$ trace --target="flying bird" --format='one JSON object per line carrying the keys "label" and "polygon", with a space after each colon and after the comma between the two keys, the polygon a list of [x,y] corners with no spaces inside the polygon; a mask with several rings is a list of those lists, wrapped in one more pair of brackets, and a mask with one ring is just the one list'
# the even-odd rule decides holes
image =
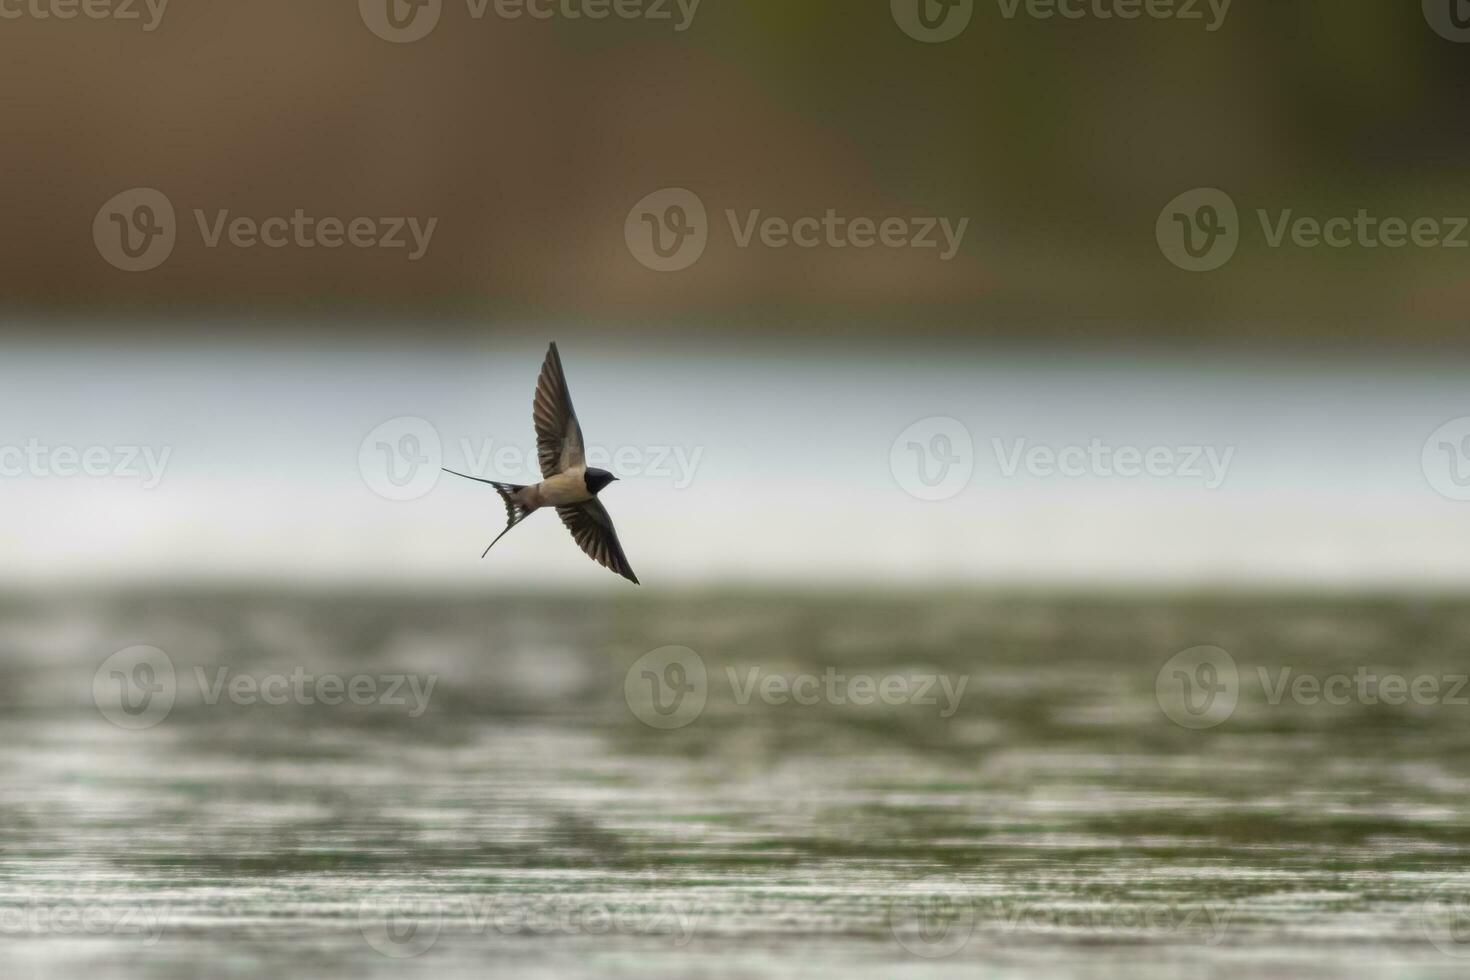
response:
{"label": "flying bird", "polygon": [[447,473],[493,486],[503,499],[507,512],[507,526],[482,554],[482,558],[513,528],[541,508],[554,507],[572,537],[585,553],[600,564],[636,584],[640,583],[626,558],[609,515],[597,495],[618,478],[606,470],[586,466],[584,436],[573,406],[557,346],[553,342],[546,355],[533,400],[533,416],[542,481],[532,487],[482,479],[444,468]]}

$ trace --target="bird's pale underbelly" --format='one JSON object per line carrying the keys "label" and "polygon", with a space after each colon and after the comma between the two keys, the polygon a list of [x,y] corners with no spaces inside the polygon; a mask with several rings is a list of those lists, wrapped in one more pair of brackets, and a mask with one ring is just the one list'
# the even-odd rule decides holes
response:
{"label": "bird's pale underbelly", "polygon": [[583,502],[593,498],[587,488],[584,470],[579,468],[561,473],[549,478],[533,488],[535,506],[564,506]]}

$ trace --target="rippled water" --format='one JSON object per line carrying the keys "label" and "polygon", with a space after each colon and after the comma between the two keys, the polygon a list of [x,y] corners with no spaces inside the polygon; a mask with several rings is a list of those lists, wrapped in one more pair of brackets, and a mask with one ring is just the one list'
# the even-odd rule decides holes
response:
{"label": "rippled water", "polygon": [[[743,596],[558,601],[214,595],[5,601],[0,610],[0,940],[7,977],[913,976],[1460,975],[1470,962],[1470,689],[1452,690],[1469,667],[1470,604],[1447,601],[1071,600],[997,596],[784,598]],[[160,648],[174,671],[166,715],[121,715],[125,728],[96,673],[110,653],[139,643]],[[1239,685],[1231,695],[1218,674],[1185,673],[1236,703],[1213,727],[1195,731],[1167,693],[1174,654],[1205,643],[1226,650]],[[671,644],[689,648],[705,670],[704,709],[690,719],[653,712],[651,677],[694,684],[644,656]],[[1285,678],[1401,674],[1423,697],[1364,696],[1356,686],[1340,704],[1279,684]],[[306,704],[290,685],[362,675],[361,704]],[[259,683],[286,703],[247,703]],[[165,683],[124,663],[126,682]]]}

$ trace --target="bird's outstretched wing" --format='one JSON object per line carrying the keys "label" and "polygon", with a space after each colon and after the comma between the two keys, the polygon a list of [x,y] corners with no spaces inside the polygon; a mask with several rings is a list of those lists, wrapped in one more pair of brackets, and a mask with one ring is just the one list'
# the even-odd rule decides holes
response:
{"label": "bird's outstretched wing", "polygon": [[635,584],[641,584],[629,564],[618,539],[612,520],[600,502],[596,498],[577,505],[558,507],[557,512],[575,540],[586,554],[605,567],[628,579]]}
{"label": "bird's outstretched wing", "polygon": [[533,420],[537,437],[539,464],[543,478],[549,478],[570,468],[586,465],[582,431],[571,402],[567,383],[556,344],[552,343],[546,356],[538,382],[533,402]]}

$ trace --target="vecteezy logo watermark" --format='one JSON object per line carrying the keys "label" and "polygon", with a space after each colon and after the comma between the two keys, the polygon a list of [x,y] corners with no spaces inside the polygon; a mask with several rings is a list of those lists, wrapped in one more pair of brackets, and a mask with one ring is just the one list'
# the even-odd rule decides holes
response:
{"label": "vecteezy logo watermark", "polygon": [[[405,250],[409,262],[416,262],[428,252],[439,218],[398,217],[315,217],[296,207],[291,214],[264,217],[232,216],[230,209],[194,209],[192,214],[202,247],[210,249],[225,247],[247,250],[263,247],[274,250],[290,248],[335,250],[339,248]],[[108,263],[127,272],[147,271],[159,267],[171,254],[178,238],[178,224],[172,202],[159,191],[149,188],[136,188],[112,197],[99,211],[93,222],[93,238],[99,252]]]}
{"label": "vecteezy logo watermark", "polygon": [[166,11],[169,0],[0,0],[0,20],[73,20],[80,15],[90,20],[141,21],[143,32],[151,32],[157,29]]}
{"label": "vecteezy logo watermark", "polygon": [[443,9],[443,0],[359,0],[359,12],[364,23],[372,33],[384,40],[394,43],[409,43],[417,41],[431,33],[439,22]]}
{"label": "vecteezy logo watermark", "polygon": [[[764,214],[759,208],[743,212],[728,208],[723,212],[735,247],[743,250],[758,246],[778,250],[793,248],[867,249],[871,248],[937,250],[939,262],[956,258],[970,223],[970,218],[848,216],[828,207],[823,215],[807,215],[794,218]],[[703,200],[687,189],[671,187],[646,196],[635,205],[625,220],[624,233],[628,249],[637,261],[653,271],[672,272],[689,268],[703,255],[713,231]]]}
{"label": "vecteezy logo watermark", "polygon": [[142,730],[153,727],[163,720],[172,710],[177,693],[176,673],[172,661],[165,652],[155,647],[139,645],[123,649],[107,657],[94,673],[92,689],[94,703],[104,718],[118,727],[130,730]]}
{"label": "vecteezy logo watermark", "polygon": [[1233,257],[1241,238],[1238,212],[1232,199],[1223,191],[1212,188],[1199,188],[1180,195],[1166,205],[1156,222],[1156,239],[1165,257],[1176,266],[1187,271],[1202,272],[1218,269]]}
{"label": "vecteezy logo watermark", "polygon": [[1182,727],[1197,730],[1215,727],[1227,720],[1233,713],[1239,698],[1240,682],[1236,662],[1226,650],[1214,646],[1196,646],[1177,653],[1165,663],[1156,676],[1156,699],[1161,709],[1168,718]]}
{"label": "vecteezy logo watermark", "polygon": [[[198,665],[188,674],[195,682],[201,703],[212,708],[224,701],[237,706],[339,706],[344,705],[407,708],[410,718],[420,718],[426,711],[438,678],[434,674],[426,677],[404,674],[357,675],[313,674],[298,666],[289,673],[272,673],[257,677],[222,666],[210,670]],[[140,730],[156,726],[172,712],[180,693],[179,676],[169,655],[154,646],[133,646],[107,657],[94,673],[92,689],[94,703],[104,718],[123,729]]]}
{"label": "vecteezy logo watermark", "polygon": [[1001,476],[1013,479],[1023,471],[1034,478],[1117,478],[1132,479],[1142,477],[1198,481],[1207,489],[1217,489],[1225,483],[1236,448],[1195,445],[1114,446],[1094,437],[1087,445],[1074,444],[1057,447],[1030,444],[1027,439],[1019,438],[1008,444],[1000,438],[992,438],[992,446]]}
{"label": "vecteezy logo watermark", "polygon": [[1470,4],[1465,0],[1421,0],[1425,18],[1431,28],[1439,35],[1447,40],[1458,43],[1470,43]]}
{"label": "vecteezy logo watermark", "polygon": [[1462,881],[1442,882],[1432,889],[1420,908],[1420,924],[1426,937],[1440,952],[1457,959],[1470,958],[1470,885]]}
{"label": "vecteezy logo watermark", "polygon": [[[1470,218],[1459,216],[1405,218],[1373,214],[1361,208],[1352,216],[1341,215],[1324,218],[1298,215],[1293,209],[1255,210],[1265,246],[1274,250],[1290,246],[1302,249],[1397,249],[1407,247],[1456,250],[1470,248]],[[1201,189],[1185,193],[1165,207],[1155,229],[1162,253],[1175,265],[1189,271],[1210,271],[1220,268],[1234,255],[1243,231],[1233,199],[1217,189]]]}
{"label": "vecteezy logo watermark", "polygon": [[367,943],[376,951],[389,958],[402,959],[417,957],[430,950],[438,940],[442,927],[442,910],[439,903],[416,897],[393,895],[365,897],[359,904],[357,916],[358,927]]}
{"label": "vecteezy logo watermark", "polygon": [[[639,20],[654,23],[671,23],[676,33],[687,31],[692,24],[702,0],[465,0],[468,16],[472,21],[483,21],[490,12],[500,19],[510,21],[528,20],[545,21],[556,19],[601,21],[611,18],[627,21]],[[359,0],[359,11],[365,25],[378,37],[394,43],[410,43],[426,37],[439,24],[445,0]]]}
{"label": "vecteezy logo watermark", "polygon": [[944,958],[955,954],[969,942],[977,923],[977,906],[973,892],[956,878],[941,875],[932,875],[913,883],[890,901],[888,908],[888,923],[890,931],[900,945],[913,954],[930,959]]}
{"label": "vecteezy logo watermark", "polygon": [[168,198],[159,191],[149,188],[134,188],[119,193],[104,203],[95,216],[93,224],[93,238],[99,253],[110,264],[125,272],[144,272],[158,267],[171,255],[176,241],[177,228],[174,209]]}
{"label": "vecteezy logo watermark", "polygon": [[624,675],[624,698],[635,717],[652,728],[666,730],[682,728],[694,721],[704,710],[708,695],[708,675],[702,658],[692,649],[681,646],[665,646],[646,653],[636,661]]}
{"label": "vecteezy logo watermark", "polygon": [[660,272],[672,272],[686,270],[702,257],[710,237],[707,213],[702,200],[692,191],[682,188],[669,188],[651,193],[635,204],[626,218],[624,232],[627,247],[636,260],[649,269]]}
{"label": "vecteezy logo watermark", "polygon": [[1421,456],[1421,468],[1431,487],[1446,498],[1457,501],[1470,501],[1470,417],[1461,417],[1447,422],[1432,433],[1424,444]]}
{"label": "vecteezy logo watermark", "polygon": [[427,420],[412,416],[401,416],[384,422],[368,433],[360,445],[358,455],[359,472],[368,488],[385,499],[400,502],[421,498],[433,490],[441,477],[442,449],[438,430]]}
{"label": "vecteezy logo watermark", "polygon": [[0,478],[10,479],[23,477],[68,479],[78,477],[139,479],[144,490],[154,490],[162,481],[172,453],[172,447],[132,446],[128,445],[79,447],[67,445],[51,446],[31,437],[24,446],[0,445]]}
{"label": "vecteezy logo watermark", "polygon": [[972,435],[961,421],[947,417],[931,417],[917,421],[900,433],[891,445],[889,458],[890,470],[898,484],[904,491],[921,500],[934,502],[949,499],[960,493],[969,483],[973,475],[975,459]]}
{"label": "vecteezy logo watermark", "polygon": [[890,0],[892,16],[902,31],[915,40],[925,43],[941,43],[954,39],[964,32],[973,18],[975,0]]}

